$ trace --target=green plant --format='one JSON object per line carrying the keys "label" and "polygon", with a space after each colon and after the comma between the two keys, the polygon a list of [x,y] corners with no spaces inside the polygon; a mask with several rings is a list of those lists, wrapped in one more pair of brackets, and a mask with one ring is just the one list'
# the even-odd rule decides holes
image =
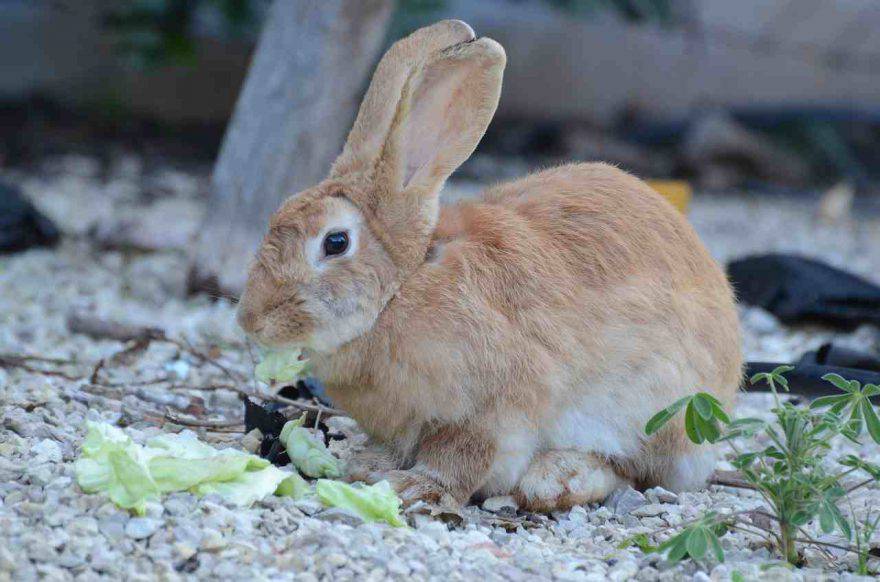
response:
{"label": "green plant", "polygon": [[[867,575],[871,574],[868,564],[870,557],[879,557],[876,549],[871,547],[870,541],[880,525],[880,511],[873,517],[873,512],[869,511],[865,518],[857,523],[861,526],[854,528],[855,546],[858,558],[856,573],[860,575]],[[854,523],[856,522],[856,518],[852,510],[850,514]]]}
{"label": "green plant", "polygon": [[[876,443],[880,443],[880,420],[870,398],[880,394],[880,386],[847,380],[833,373],[822,377],[842,393],[818,398],[809,407],[797,406],[780,398],[779,389],[788,391],[788,381],[784,374],[794,368],[782,365],[771,372],[758,374],[751,378],[751,383],[765,382],[774,396],[773,422],[755,418],[730,419],[717,399],[706,393],[700,393],[680,399],[651,418],[644,429],[649,436],[658,431],[683,410],[685,431],[689,439],[696,444],[725,442],[733,452],[732,463],[741,473],[746,487],[758,491],[768,508],[729,515],[709,513],[685,525],[680,532],[654,549],[647,539],[630,541],[644,549],[665,553],[669,560],[676,561],[688,557],[700,561],[711,551],[720,562],[725,558],[718,538],[731,529],[756,533],[777,549],[788,564],[800,564],[799,545],[817,546],[830,558],[827,548],[834,547],[855,553],[859,558],[858,570],[868,572],[868,560],[873,556],[869,540],[880,523],[880,518],[857,520],[854,511],[846,517],[839,507],[849,494],[880,479],[880,467],[852,454],[832,461],[826,457],[835,438],[842,437],[859,444],[864,432]],[[841,545],[815,540],[804,527],[816,521],[824,533],[839,531],[847,541],[854,541],[855,545]],[[734,439],[762,436],[769,445],[743,451]],[[854,483],[845,483],[844,478],[858,472],[868,477]],[[761,516],[763,520],[746,519]]]}
{"label": "green plant", "polygon": [[259,21],[258,17],[268,4],[268,0],[125,0],[104,13],[104,26],[115,34],[116,47],[119,52],[129,58],[138,67],[152,67],[160,65],[192,65],[195,59],[196,49],[195,25],[200,12],[210,12],[221,25],[226,36],[239,37],[251,33]]}
{"label": "green plant", "polygon": [[[116,48],[136,66],[147,68],[168,64],[190,66],[194,65],[197,45],[196,25],[200,15],[206,20],[221,24],[227,36],[238,37],[253,36],[272,0],[125,0],[116,4],[104,14],[104,26],[115,34]],[[571,15],[586,16],[601,13],[612,13],[624,20],[635,23],[655,23],[666,26],[674,24],[679,17],[672,0],[532,0],[548,4]],[[396,38],[434,19],[447,5],[446,0],[396,0],[394,20],[390,28],[392,38]]]}

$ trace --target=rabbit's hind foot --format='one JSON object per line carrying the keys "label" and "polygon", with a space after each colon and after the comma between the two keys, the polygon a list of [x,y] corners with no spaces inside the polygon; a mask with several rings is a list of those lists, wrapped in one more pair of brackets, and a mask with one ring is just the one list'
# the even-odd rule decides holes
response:
{"label": "rabbit's hind foot", "polygon": [[611,466],[598,456],[587,452],[572,450],[553,450],[537,454],[515,488],[514,496],[522,509],[537,512],[548,512],[554,510],[564,510],[575,506],[602,500],[617,488],[629,484],[627,480],[617,474]]}

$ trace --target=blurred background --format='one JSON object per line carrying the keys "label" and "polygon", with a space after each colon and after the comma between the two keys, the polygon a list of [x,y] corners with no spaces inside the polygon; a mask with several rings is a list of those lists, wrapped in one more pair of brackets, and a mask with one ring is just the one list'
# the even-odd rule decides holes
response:
{"label": "blurred background", "polygon": [[[165,0],[0,0],[0,175],[6,224],[20,225],[2,246],[10,254],[38,244],[62,244],[119,266],[123,291],[155,305],[205,292],[207,297],[235,297],[269,214],[287,196],[322,179],[340,148],[376,61],[391,42],[418,27],[445,18],[460,18],[506,47],[509,61],[498,114],[476,153],[457,173],[444,194],[447,201],[474,195],[486,184],[566,161],[607,160],[647,180],[684,210],[714,255],[724,262],[771,251],[815,258],[873,285],[880,267],[880,5],[871,0]],[[818,336],[805,332],[794,346],[777,343],[801,332],[782,328],[772,305],[747,297],[759,310],[744,310],[744,320],[776,338],[765,346],[757,333],[752,353],[786,359]],[[874,319],[848,321],[847,333],[861,328],[861,346],[880,346]]]}

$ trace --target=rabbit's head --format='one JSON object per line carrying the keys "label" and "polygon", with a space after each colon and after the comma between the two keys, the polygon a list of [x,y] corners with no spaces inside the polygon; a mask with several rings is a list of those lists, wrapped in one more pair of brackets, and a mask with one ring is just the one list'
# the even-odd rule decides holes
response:
{"label": "rabbit's head", "polygon": [[438,216],[440,188],[451,173],[470,156],[493,116],[499,98],[505,55],[500,45],[488,38],[475,39],[472,29],[461,21],[444,21],[419,30],[392,46],[379,63],[347,142],[327,180],[286,200],[271,219],[267,235],[253,263],[239,309],[239,325],[259,343],[275,347],[301,347],[328,353],[369,330],[406,275],[423,263]]}

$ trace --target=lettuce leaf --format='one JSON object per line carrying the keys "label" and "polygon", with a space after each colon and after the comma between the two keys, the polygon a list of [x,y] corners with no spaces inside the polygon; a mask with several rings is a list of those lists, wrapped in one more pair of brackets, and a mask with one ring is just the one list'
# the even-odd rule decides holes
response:
{"label": "lettuce leaf", "polygon": [[261,361],[255,368],[255,375],[258,380],[267,384],[292,382],[301,376],[307,365],[307,360],[300,360],[301,350],[295,349],[291,350],[269,350],[264,353]]}
{"label": "lettuce leaf", "polygon": [[301,497],[309,487],[299,475],[277,468],[264,459],[235,449],[218,450],[200,441],[194,433],[187,431],[177,434],[164,434],[150,439],[145,447],[133,442],[122,430],[104,423],[87,422],[87,435],[82,445],[81,457],[75,462],[75,472],[78,483],[83,491],[89,493],[104,493],[118,506],[143,515],[147,501],[157,501],[162,493],[188,490],[199,495],[215,493],[237,505],[246,506],[271,494]]}
{"label": "lettuce leaf", "polygon": [[355,486],[339,481],[321,479],[317,481],[316,490],[318,497],[325,505],[346,509],[355,513],[368,522],[376,522],[383,521],[395,527],[404,527],[405,523],[399,514],[401,501],[387,481],[381,481],[371,486]]}
{"label": "lettuce leaf", "polygon": [[315,438],[308,429],[302,428],[306,418],[305,412],[299,419],[287,422],[282,429],[279,438],[285,447],[289,458],[296,468],[306,476],[314,478],[322,477],[337,478],[341,476],[342,472],[339,461],[326,447],[323,442]]}

